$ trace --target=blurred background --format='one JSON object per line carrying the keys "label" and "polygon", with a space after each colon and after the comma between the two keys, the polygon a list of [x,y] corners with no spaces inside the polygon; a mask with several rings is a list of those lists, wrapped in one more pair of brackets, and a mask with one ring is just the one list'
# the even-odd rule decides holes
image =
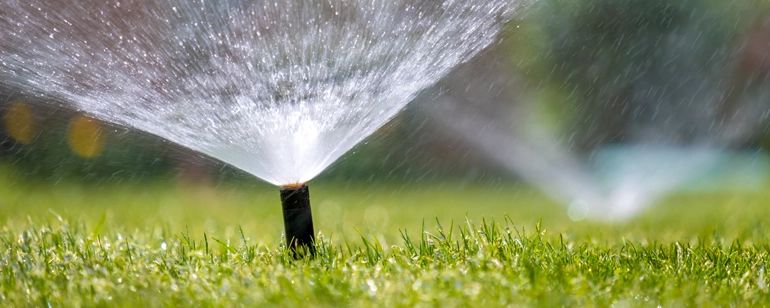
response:
{"label": "blurred background", "polygon": [[[407,109],[311,183],[321,228],[349,232],[348,228],[367,226],[375,229],[416,227],[393,223],[406,211],[429,220],[451,210],[451,219],[478,210],[479,216],[517,213],[521,217],[552,217],[565,223],[584,220],[618,222],[643,214],[668,223],[649,211],[664,211],[678,203],[705,204],[714,199],[719,204],[761,202],[765,198],[744,199],[767,191],[770,162],[766,153],[770,134],[770,3],[766,1],[666,0],[543,0],[524,4],[498,45],[459,67],[435,86],[423,92]],[[229,202],[262,203],[272,231],[280,229],[277,189],[221,163],[148,134],[102,122],[70,108],[68,104],[8,91],[0,94],[2,125],[0,132],[0,159],[5,183],[30,190],[59,188],[91,190],[126,185],[134,192],[161,187],[185,196],[184,202],[205,203],[199,210]],[[4,209],[7,218],[22,212],[24,207],[6,199]],[[349,226],[338,222],[346,211],[357,213]],[[256,191],[259,196],[232,197],[239,191]],[[147,208],[163,208],[162,201],[149,199]],[[224,207],[234,218],[243,214],[242,210]],[[56,202],[42,202],[41,208],[57,208]],[[461,191],[467,199],[445,197]],[[119,219],[122,209],[112,209],[113,219]]]}

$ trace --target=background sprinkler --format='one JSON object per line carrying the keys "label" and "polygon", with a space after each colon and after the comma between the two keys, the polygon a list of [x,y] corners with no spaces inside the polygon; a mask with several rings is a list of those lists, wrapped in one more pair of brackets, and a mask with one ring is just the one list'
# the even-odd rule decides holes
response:
{"label": "background sprinkler", "polygon": [[306,254],[312,257],[315,253],[314,244],[314,229],[312,219],[312,213],[310,205],[309,192],[308,186],[303,184],[295,186],[283,186],[280,190],[285,230],[287,245],[294,255],[295,258],[300,258]]}

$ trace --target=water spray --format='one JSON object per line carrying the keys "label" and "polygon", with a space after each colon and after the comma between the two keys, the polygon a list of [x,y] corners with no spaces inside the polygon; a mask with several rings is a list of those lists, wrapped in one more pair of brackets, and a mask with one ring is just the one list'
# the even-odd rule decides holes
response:
{"label": "water spray", "polygon": [[[508,0],[444,1],[439,6],[432,0],[403,1],[380,0],[337,0],[315,1],[291,0],[266,6],[250,1],[224,1],[220,3],[178,0],[123,0],[119,6],[111,2],[66,0],[0,1],[0,88],[22,89],[26,93],[54,97],[103,121],[148,132],[226,163],[275,185],[307,182],[394,117],[422,91],[490,45],[494,45],[519,2]],[[301,184],[281,187],[286,241],[296,257],[313,254],[313,227],[307,186]]]}
{"label": "water spray", "polygon": [[312,219],[312,213],[310,205],[309,189],[305,184],[298,184],[300,185],[283,186],[280,190],[285,230],[285,234],[287,245],[294,255],[295,258],[300,258],[305,255],[313,256],[315,254],[314,241],[314,229]]}

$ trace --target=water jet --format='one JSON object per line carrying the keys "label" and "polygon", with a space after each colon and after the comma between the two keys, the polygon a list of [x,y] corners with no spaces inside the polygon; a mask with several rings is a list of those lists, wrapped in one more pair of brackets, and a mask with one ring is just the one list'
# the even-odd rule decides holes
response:
{"label": "water jet", "polygon": [[502,0],[467,1],[463,0],[363,0],[287,1],[271,3],[263,1],[144,0],[102,1],[61,0],[0,1],[0,87],[52,98],[101,121],[142,130],[234,166],[279,187],[286,220],[286,238],[291,249],[306,247],[312,251],[313,230],[307,186],[286,186],[309,181],[400,112],[417,94],[498,40],[498,35],[517,6],[516,1]]}
{"label": "water jet", "polygon": [[[512,41],[514,45],[521,46],[533,41],[545,43],[537,53],[549,55],[526,66],[533,53],[526,51],[510,60],[510,49],[501,50],[500,60],[483,62],[471,61],[459,67],[443,81],[445,89],[466,89],[461,91],[439,93],[421,109],[452,138],[459,136],[478,153],[522,180],[527,181],[567,208],[569,217],[578,220],[584,217],[610,221],[620,221],[632,218],[670,194],[693,190],[705,182],[722,182],[707,188],[712,191],[728,188],[743,190],[764,185],[762,174],[767,160],[762,154],[747,159],[745,152],[756,151],[759,136],[767,133],[767,78],[756,58],[745,55],[746,46],[758,45],[761,55],[766,56],[767,45],[764,39],[735,44],[739,28],[732,23],[721,24],[722,11],[711,8],[700,12],[698,1],[690,1],[675,9],[664,3],[653,4],[637,0],[625,1],[601,0],[590,6],[541,0],[543,14],[532,14],[521,23],[538,30]],[[614,27],[596,27],[609,22],[633,30],[641,24],[661,24],[650,31],[630,31],[619,36]],[[745,61],[753,63],[751,74],[745,75]],[[730,169],[740,181],[728,178],[724,169]],[[691,18],[694,10],[704,14],[698,18]],[[478,77],[478,71],[486,72],[482,79]]]}

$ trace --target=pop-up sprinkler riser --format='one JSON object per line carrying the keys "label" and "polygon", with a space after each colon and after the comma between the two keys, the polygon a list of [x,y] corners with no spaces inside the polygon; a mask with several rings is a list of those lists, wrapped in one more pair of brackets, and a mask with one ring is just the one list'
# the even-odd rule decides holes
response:
{"label": "pop-up sprinkler riser", "polygon": [[310,205],[309,190],[305,184],[297,186],[285,186],[280,189],[285,231],[285,236],[288,247],[297,259],[305,253],[311,256],[315,254],[314,243],[314,230],[312,218],[312,213]]}

